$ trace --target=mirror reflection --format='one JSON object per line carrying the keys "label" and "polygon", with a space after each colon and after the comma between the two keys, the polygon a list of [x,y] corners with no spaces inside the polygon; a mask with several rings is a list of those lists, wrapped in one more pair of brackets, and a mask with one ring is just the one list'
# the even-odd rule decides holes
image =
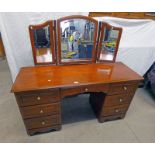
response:
{"label": "mirror reflection", "polygon": [[33,29],[34,47],[35,45],[36,53],[36,59],[37,63],[50,62],[52,62],[52,52],[50,46],[51,46],[50,37],[50,27],[49,25],[42,28],[38,29]]}
{"label": "mirror reflection", "polygon": [[116,50],[117,42],[119,38],[119,30],[115,30],[111,27],[105,27],[103,34],[104,32],[104,34],[102,42],[100,57],[99,59],[102,60],[111,60],[111,62],[114,58],[115,52],[117,52]]}
{"label": "mirror reflection", "polygon": [[94,38],[94,32],[95,24],[85,19],[70,19],[72,20],[67,20],[60,22],[61,34],[61,61],[65,61],[84,60],[90,60],[92,57],[93,48]]}

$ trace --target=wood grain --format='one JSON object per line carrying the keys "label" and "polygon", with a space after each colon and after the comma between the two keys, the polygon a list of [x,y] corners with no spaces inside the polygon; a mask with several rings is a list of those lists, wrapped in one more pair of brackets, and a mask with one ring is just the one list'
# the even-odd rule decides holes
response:
{"label": "wood grain", "polygon": [[60,88],[73,87],[94,84],[116,83],[126,81],[138,81],[143,80],[143,78],[132,70],[122,63],[118,62],[116,63],[92,64],[75,65],[67,66],[45,66],[29,67],[25,67],[21,69],[12,87],[12,92],[22,92],[27,91],[38,90],[54,88]]}

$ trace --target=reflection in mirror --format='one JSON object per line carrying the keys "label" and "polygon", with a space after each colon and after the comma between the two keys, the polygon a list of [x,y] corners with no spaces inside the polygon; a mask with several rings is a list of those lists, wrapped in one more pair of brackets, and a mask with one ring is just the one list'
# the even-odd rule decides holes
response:
{"label": "reflection in mirror", "polygon": [[117,44],[119,39],[119,35],[120,31],[118,30],[113,29],[113,27],[107,26],[104,27],[103,37],[102,41],[101,50],[99,58],[100,60],[104,60],[113,61],[114,58],[116,53],[114,52],[117,52]]}
{"label": "reflection in mirror", "polygon": [[49,25],[42,28],[33,29],[34,47],[35,45],[36,55],[36,59],[37,63],[52,62],[52,53],[51,49],[50,34],[50,26]]}
{"label": "reflection in mirror", "polygon": [[92,59],[93,48],[94,42],[94,32],[95,24],[92,22],[85,19],[71,19],[69,20],[65,20],[60,22],[61,36],[61,60],[62,62],[73,61],[89,60]]}

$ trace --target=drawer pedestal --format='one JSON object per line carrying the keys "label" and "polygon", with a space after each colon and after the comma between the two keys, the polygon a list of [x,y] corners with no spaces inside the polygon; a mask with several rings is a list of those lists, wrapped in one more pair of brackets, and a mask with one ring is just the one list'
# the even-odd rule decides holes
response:
{"label": "drawer pedestal", "polygon": [[123,82],[125,83],[114,84],[110,84],[109,91],[108,90],[107,94],[103,93],[92,93],[90,96],[90,103],[97,117],[99,122],[102,122],[124,118],[127,111],[129,107],[134,95],[139,83],[140,82]]}
{"label": "drawer pedestal", "polygon": [[58,89],[54,90],[49,90],[35,91],[19,93],[15,94],[18,105],[24,122],[27,132],[29,135],[33,135],[37,133],[59,130],[61,129],[61,113],[60,98],[60,94]]}

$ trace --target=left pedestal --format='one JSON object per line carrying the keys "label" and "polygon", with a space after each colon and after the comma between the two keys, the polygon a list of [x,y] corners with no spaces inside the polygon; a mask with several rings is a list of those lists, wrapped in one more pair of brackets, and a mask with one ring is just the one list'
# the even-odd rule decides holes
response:
{"label": "left pedestal", "polygon": [[60,98],[60,94],[59,89],[50,89],[46,90],[41,90],[16,93],[15,94],[16,99],[22,116],[27,132],[29,135],[33,135],[37,133],[47,132],[55,130],[60,130],[61,128],[61,113]]}

